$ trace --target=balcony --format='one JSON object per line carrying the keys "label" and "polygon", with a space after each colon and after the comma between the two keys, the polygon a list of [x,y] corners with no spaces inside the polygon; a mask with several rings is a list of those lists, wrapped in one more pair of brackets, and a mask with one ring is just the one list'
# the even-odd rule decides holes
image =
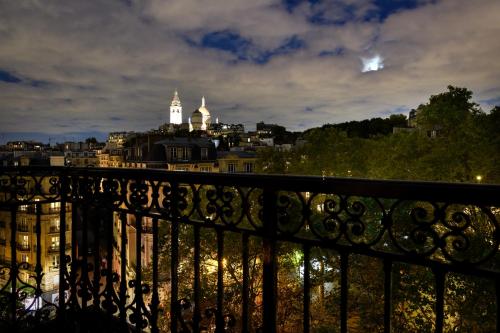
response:
{"label": "balcony", "polygon": [[[59,253],[60,249],[60,246],[58,245],[54,246],[49,246],[47,249],[48,253]],[[70,245],[69,243],[65,245],[65,250],[70,250],[71,248],[71,243]]]}
{"label": "balcony", "polygon": [[[51,234],[59,234],[61,231],[60,225],[51,225],[49,228],[48,233]],[[67,232],[70,231],[70,225],[68,224],[67,223],[65,231]]]}
{"label": "balcony", "polygon": [[61,230],[59,226],[50,226],[49,229],[48,233],[49,232],[51,234],[56,234],[60,233],[60,229]]}
{"label": "balcony", "polygon": [[28,224],[18,224],[17,227],[17,231],[26,233],[30,231],[29,229],[30,229]]}
{"label": "balcony", "polygon": [[[7,314],[0,322],[1,331],[21,330],[33,325],[63,326],[65,331],[92,331],[96,320],[110,331],[191,332],[243,332],[382,331],[387,332],[500,331],[500,255],[500,186],[419,182],[377,181],[315,177],[195,173],[124,169],[32,168],[0,168],[2,202],[0,209],[9,212],[29,199],[21,188],[34,177],[50,179],[51,189],[43,189],[44,203],[61,202],[61,216],[66,216],[66,204],[71,205],[71,233],[60,232],[60,243],[72,242],[69,256],[54,249],[61,259],[59,295],[55,304],[44,307],[44,323],[24,320],[42,310],[17,308],[13,303],[0,312]],[[41,292],[41,271],[36,271],[32,288],[34,293]],[[8,272],[13,280],[20,273],[15,264]],[[20,297],[20,285],[11,298]]]}
{"label": "balcony", "polygon": [[30,251],[30,247],[29,244],[24,244],[18,243],[16,246],[17,250],[24,252],[28,252]]}

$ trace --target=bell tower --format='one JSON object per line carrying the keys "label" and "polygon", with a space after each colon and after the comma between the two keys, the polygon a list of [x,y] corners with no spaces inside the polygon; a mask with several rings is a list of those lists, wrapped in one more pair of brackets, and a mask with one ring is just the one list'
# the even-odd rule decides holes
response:
{"label": "bell tower", "polygon": [[182,124],[182,107],[181,102],[176,89],[174,95],[170,108],[170,124],[178,124],[178,125]]}

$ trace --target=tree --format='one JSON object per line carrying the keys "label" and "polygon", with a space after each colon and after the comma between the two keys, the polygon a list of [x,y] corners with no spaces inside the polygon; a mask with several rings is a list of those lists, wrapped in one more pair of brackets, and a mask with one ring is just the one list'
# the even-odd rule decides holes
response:
{"label": "tree", "polygon": [[465,88],[454,87],[450,85],[447,92],[431,96],[429,102],[424,105],[420,105],[417,111],[417,120],[418,126],[428,131],[439,131],[443,136],[447,136],[466,127],[473,116],[481,112],[477,103],[471,101],[472,97],[472,92]]}

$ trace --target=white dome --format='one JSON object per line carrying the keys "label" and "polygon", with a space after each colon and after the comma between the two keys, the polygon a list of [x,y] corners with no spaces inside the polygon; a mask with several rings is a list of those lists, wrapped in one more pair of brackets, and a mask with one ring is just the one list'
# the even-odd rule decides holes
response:
{"label": "white dome", "polygon": [[209,117],[210,115],[210,113],[208,109],[206,107],[205,98],[203,95],[202,99],[202,103],[200,107],[199,106],[198,111],[200,111],[204,117]]}
{"label": "white dome", "polygon": [[205,106],[202,106],[197,110],[202,113],[203,116],[210,116],[210,112],[209,111]]}

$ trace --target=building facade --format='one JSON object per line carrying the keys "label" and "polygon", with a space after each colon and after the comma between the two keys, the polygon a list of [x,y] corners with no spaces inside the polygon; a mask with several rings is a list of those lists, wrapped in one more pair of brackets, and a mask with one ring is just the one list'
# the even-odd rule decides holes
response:
{"label": "building facade", "polygon": [[[61,229],[61,223],[66,223],[66,230],[65,234],[66,242],[64,246],[67,256],[71,251],[71,216],[70,205],[66,205],[66,221],[61,222],[60,218],[61,202],[52,202],[42,204],[20,205],[16,213],[15,236],[16,261],[19,267],[18,284],[26,283],[32,286],[36,286],[37,249],[40,249],[40,263],[43,273],[40,286],[43,293],[41,298],[54,303],[58,296],[60,255]],[[0,211],[0,267],[10,267],[13,253],[10,245],[11,241],[12,229],[10,211]],[[34,300],[29,296],[34,290],[27,288],[28,297],[25,301],[27,308]],[[48,179],[42,181],[41,187],[48,193],[50,186]],[[5,285],[9,276],[0,274],[0,285]],[[31,187],[36,185],[28,183],[26,187],[29,193]],[[35,203],[43,198],[34,198]],[[37,216],[39,216],[40,225],[37,225]]]}

